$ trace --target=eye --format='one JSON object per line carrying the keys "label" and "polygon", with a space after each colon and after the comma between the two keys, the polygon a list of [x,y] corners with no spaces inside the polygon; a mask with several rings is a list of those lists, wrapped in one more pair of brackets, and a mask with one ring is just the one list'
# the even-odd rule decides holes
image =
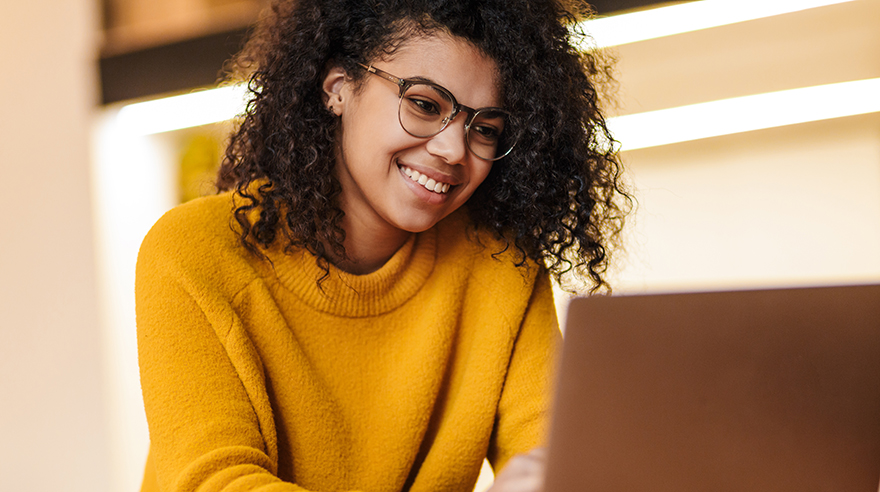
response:
{"label": "eye", "polygon": [[408,96],[407,99],[413,109],[421,113],[425,114],[440,115],[440,110],[439,105],[435,102],[429,99],[422,97]]}
{"label": "eye", "polygon": [[500,131],[493,126],[482,124],[484,125],[472,125],[469,130],[472,131],[482,139],[488,141],[496,141],[500,136]]}

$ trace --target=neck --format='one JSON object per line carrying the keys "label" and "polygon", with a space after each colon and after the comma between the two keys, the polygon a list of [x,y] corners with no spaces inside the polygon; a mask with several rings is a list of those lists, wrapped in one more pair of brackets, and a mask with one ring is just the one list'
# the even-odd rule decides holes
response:
{"label": "neck", "polygon": [[383,266],[406,242],[413,233],[397,229],[385,230],[372,228],[364,224],[358,224],[347,215],[343,220],[343,229],[347,232],[344,244],[347,259],[342,259],[331,256],[331,262],[338,268],[348,273],[362,275],[374,272]]}

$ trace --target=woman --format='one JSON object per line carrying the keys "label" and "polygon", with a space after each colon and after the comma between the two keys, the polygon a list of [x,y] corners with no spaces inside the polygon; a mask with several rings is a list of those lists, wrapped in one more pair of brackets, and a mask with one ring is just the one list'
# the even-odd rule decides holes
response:
{"label": "woman", "polygon": [[553,355],[559,338],[548,275],[576,271],[602,289],[608,239],[619,229],[625,195],[618,184],[619,164],[610,149],[592,78],[600,74],[596,60],[571,48],[567,25],[577,17],[554,1],[388,1],[280,0],[237,61],[250,75],[253,100],[230,144],[218,181],[221,194],[185,204],[164,216],[146,237],[138,260],[137,297],[140,366],[152,446],[143,490],[471,490],[486,456],[497,471],[496,490],[535,490],[540,486],[543,455],[534,449],[543,445]]}

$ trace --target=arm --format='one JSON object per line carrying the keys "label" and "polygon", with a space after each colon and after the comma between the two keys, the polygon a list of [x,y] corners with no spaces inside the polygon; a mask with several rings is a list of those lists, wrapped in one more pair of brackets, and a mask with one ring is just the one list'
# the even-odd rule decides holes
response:
{"label": "arm", "polygon": [[[179,283],[164,276],[147,260],[146,265],[140,263],[137,285],[138,345],[142,386],[150,430],[151,444],[157,482],[161,489],[174,491],[201,490],[299,490],[291,484],[283,484],[275,475],[277,460],[271,436],[264,436],[254,406],[241,381],[239,373],[230,360],[220,338],[231,326],[219,326],[224,320],[222,305],[204,298],[201,305]],[[225,323],[232,325],[234,319],[227,313]]]}
{"label": "arm", "polygon": [[[268,398],[262,362],[231,303],[235,297],[252,279],[252,274],[237,274],[248,269],[210,239],[198,241],[181,232],[181,227],[169,227],[170,220],[165,220],[145,240],[138,262],[136,285],[139,360],[142,386],[151,439],[151,461],[156,491],[302,491],[302,487],[278,478],[279,457],[273,409]],[[145,480],[145,492],[150,484]]]}
{"label": "arm", "polygon": [[495,428],[489,450],[488,456],[495,470],[501,469],[491,491],[515,491],[540,490],[546,454],[543,449],[534,449],[543,446],[549,422],[549,407],[554,379],[555,357],[561,341],[549,277],[543,273],[538,275],[528,308],[515,344],[498,409]]}

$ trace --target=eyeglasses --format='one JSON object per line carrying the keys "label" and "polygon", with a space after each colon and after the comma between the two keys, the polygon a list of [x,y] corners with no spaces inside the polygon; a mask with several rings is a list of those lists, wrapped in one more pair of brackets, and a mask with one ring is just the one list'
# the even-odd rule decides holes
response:
{"label": "eyeglasses", "polygon": [[370,73],[392,82],[399,87],[399,106],[398,113],[400,126],[410,135],[421,138],[429,138],[443,131],[459,113],[464,112],[468,116],[465,122],[465,139],[468,149],[479,158],[489,161],[496,161],[509,154],[516,141],[512,114],[503,109],[492,107],[475,109],[459,104],[451,92],[443,87],[426,81],[399,78],[375,67],[358,64]]}

